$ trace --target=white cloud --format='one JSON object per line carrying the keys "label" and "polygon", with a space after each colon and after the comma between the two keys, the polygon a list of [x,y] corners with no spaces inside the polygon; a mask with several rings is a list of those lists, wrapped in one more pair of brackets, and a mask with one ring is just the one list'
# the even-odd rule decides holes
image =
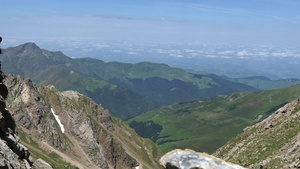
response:
{"label": "white cloud", "polygon": [[119,53],[123,52],[120,50],[111,50],[111,52]]}
{"label": "white cloud", "polygon": [[242,56],[249,55],[249,53],[248,52],[244,50],[244,51],[239,52],[238,51],[237,56]]}
{"label": "white cloud", "polygon": [[261,56],[265,56],[265,57],[270,55],[270,53],[268,52],[258,52],[257,56],[258,55]]}
{"label": "white cloud", "polygon": [[232,57],[230,56],[221,56],[220,58],[228,59],[232,59]]}
{"label": "white cloud", "polygon": [[288,53],[279,52],[275,52],[271,54],[272,56],[279,57],[287,57],[291,55]]}
{"label": "white cloud", "polygon": [[180,54],[169,54],[169,56],[178,57],[179,58],[183,58],[184,56]]}
{"label": "white cloud", "polygon": [[214,55],[205,55],[205,57],[212,58],[216,58],[218,56]]}
{"label": "white cloud", "polygon": [[229,51],[218,52],[218,54],[223,55],[233,54],[235,52],[231,50],[227,50]]}
{"label": "white cloud", "polygon": [[134,55],[138,55],[140,53],[134,52],[127,52],[127,54]]}

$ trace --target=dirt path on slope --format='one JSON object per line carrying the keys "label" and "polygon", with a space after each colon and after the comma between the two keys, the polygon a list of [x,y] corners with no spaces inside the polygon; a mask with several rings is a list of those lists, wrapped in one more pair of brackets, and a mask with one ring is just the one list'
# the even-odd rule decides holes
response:
{"label": "dirt path on slope", "polygon": [[38,153],[43,155],[45,157],[49,159],[54,163],[58,163],[56,162],[55,161],[50,158],[52,157],[50,157],[46,154],[45,154],[40,150],[34,147],[29,144],[28,144],[25,142],[21,140],[20,139],[20,143],[24,145],[26,147],[33,150],[34,151]]}
{"label": "dirt path on slope", "polygon": [[[85,165],[71,158],[67,155],[60,151],[55,149],[49,145],[49,144],[45,142],[41,142],[42,145],[49,150],[54,152],[60,156],[61,157],[62,157],[64,161],[69,162],[71,164],[76,166],[81,169],[99,169],[99,167],[93,165],[93,162],[92,164],[90,160],[88,166]],[[84,155],[86,154],[84,153],[83,153]]]}

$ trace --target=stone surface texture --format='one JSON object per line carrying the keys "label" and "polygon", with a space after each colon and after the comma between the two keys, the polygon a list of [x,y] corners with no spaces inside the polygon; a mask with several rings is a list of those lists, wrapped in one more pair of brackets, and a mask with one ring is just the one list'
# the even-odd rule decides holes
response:
{"label": "stone surface texture", "polygon": [[41,159],[37,159],[33,164],[33,165],[32,169],[52,169],[52,167],[47,163],[43,160]]}
{"label": "stone surface texture", "polygon": [[5,105],[4,99],[7,98],[8,93],[8,89],[7,88],[3,83],[3,78],[4,76],[0,69],[0,168],[7,169],[21,168],[28,169],[32,167],[33,161],[27,148],[23,145],[19,143],[19,138],[16,132],[16,126],[15,122],[10,113],[6,108],[6,103]]}
{"label": "stone surface texture", "polygon": [[192,150],[182,150],[176,149],[164,155],[160,160],[160,164],[166,169],[243,169],[245,168],[234,164],[228,163],[221,159],[209,155],[205,153],[199,153]]}

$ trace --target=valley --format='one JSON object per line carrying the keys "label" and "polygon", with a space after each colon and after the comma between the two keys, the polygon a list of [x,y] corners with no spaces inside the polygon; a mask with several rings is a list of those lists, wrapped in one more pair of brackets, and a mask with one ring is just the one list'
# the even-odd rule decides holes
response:
{"label": "valley", "polygon": [[213,153],[218,148],[226,143],[230,139],[243,132],[244,128],[252,125],[265,119],[277,109],[299,97],[300,93],[300,85],[296,85],[287,88],[272,90],[253,92],[240,92],[202,101],[196,101],[185,103],[178,103],[168,106],[156,109],[134,118],[127,121],[130,125],[130,127],[134,128],[138,134],[146,138],[150,138],[160,146],[165,151],[169,151],[178,148],[182,149],[187,148],[202,152]]}

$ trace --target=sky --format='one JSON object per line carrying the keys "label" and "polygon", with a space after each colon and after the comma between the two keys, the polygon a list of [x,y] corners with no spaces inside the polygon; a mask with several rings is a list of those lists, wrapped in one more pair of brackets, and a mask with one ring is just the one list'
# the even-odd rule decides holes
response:
{"label": "sky", "polygon": [[1,0],[0,21],[0,34],[3,38],[3,46],[5,46],[5,39],[19,43],[37,40],[57,40],[68,39],[73,40],[88,39],[127,40],[161,42],[192,42],[196,41],[205,43],[262,44],[289,45],[300,45],[300,0],[108,0],[15,0],[11,1],[5,0]]}

